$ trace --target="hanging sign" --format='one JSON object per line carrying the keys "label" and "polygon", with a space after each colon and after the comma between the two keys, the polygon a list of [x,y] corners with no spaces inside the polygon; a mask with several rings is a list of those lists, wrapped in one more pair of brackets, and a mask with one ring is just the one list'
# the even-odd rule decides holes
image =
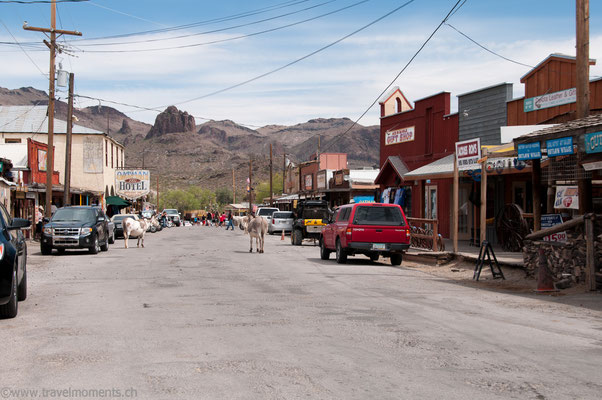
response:
{"label": "hanging sign", "polygon": [[479,167],[478,160],[481,159],[481,149],[480,138],[476,138],[460,142],[456,142],[456,158],[457,166],[459,171],[470,170],[475,169]]}
{"label": "hanging sign", "polygon": [[313,175],[310,174],[305,176],[305,190],[313,190]]}
{"label": "hanging sign", "polygon": [[563,138],[555,139],[546,141],[547,153],[548,157],[553,157],[574,154],[573,147],[573,137],[565,137]]}
{"label": "hanging sign", "polygon": [[327,172],[326,170],[322,170],[317,173],[317,188],[320,189],[327,189],[327,181],[326,176],[327,178]]}
{"label": "hanging sign", "polygon": [[524,112],[529,112],[542,109],[563,105],[577,102],[576,101],[576,88],[573,88],[565,90],[546,94],[543,95],[525,99],[524,102]]}
{"label": "hanging sign", "polygon": [[385,137],[385,145],[392,145],[407,142],[414,141],[415,137],[415,126],[403,128],[386,132]]}
{"label": "hanging sign", "polygon": [[147,170],[116,170],[115,175],[115,181],[116,195],[127,199],[134,200],[139,198],[149,193],[150,189],[150,172]]}
{"label": "hanging sign", "polygon": [[585,147],[586,153],[602,153],[602,131],[596,132],[585,135]]}
{"label": "hanging sign", "polygon": [[[562,218],[560,214],[545,214],[541,216],[541,229],[551,228],[551,227],[559,225],[563,223]],[[567,235],[565,231],[559,232],[554,234],[543,237],[543,241],[567,242]]]}
{"label": "hanging sign", "polygon": [[557,186],[555,199],[554,206],[555,209],[579,209],[578,192],[577,186]]}
{"label": "hanging sign", "polygon": [[517,150],[518,152],[518,160],[522,161],[536,159],[541,159],[541,147],[540,142],[533,142],[535,143],[530,143],[518,144]]}

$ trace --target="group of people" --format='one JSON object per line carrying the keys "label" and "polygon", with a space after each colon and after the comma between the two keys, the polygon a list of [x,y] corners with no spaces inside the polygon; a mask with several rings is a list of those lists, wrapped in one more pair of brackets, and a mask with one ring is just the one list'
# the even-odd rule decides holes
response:
{"label": "group of people", "polygon": [[220,213],[216,211],[212,212],[209,212],[205,215],[202,216],[198,222],[203,226],[226,227],[226,230],[230,229],[234,230],[233,217],[231,212],[226,213],[224,212]]}

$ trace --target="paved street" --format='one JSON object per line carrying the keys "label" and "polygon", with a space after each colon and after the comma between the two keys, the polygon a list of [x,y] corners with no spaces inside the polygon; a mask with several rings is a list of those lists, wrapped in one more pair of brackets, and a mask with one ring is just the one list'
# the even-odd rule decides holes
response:
{"label": "paved street", "polygon": [[[111,389],[146,399],[438,399],[598,399],[602,392],[602,316],[600,295],[580,295],[572,300],[490,291],[460,284],[405,267],[393,268],[386,262],[372,263],[366,258],[351,259],[346,266],[320,260],[317,246],[294,247],[276,235],[267,238],[264,254],[248,254],[248,239],[238,228],[234,233],[215,228],[185,227],[147,235],[145,249],[124,249],[122,239],[98,257],[83,253],[43,257],[37,247],[29,250],[29,299],[21,303],[17,319],[0,321],[0,339],[2,343],[1,387],[17,390],[69,389],[78,390]],[[31,398],[28,394],[19,396],[2,388],[2,397]]]}

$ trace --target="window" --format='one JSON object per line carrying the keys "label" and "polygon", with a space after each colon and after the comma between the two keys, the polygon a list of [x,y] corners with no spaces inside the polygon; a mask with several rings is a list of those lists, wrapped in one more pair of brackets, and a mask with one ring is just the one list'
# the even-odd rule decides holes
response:
{"label": "window", "polygon": [[124,165],[124,151],[122,148],[121,153],[121,166],[123,169]]}
{"label": "window", "polygon": [[114,145],[115,144],[111,143],[111,168],[114,168]]}
{"label": "window", "polygon": [[107,168],[108,166],[108,141],[105,141],[106,146],[105,147],[105,162]]}
{"label": "window", "polygon": [[5,143],[22,143],[21,139],[19,138],[6,138],[5,141]]}
{"label": "window", "polygon": [[119,157],[120,151],[119,153],[119,148],[117,148],[116,151],[116,167],[118,168],[120,164],[119,163]]}
{"label": "window", "polygon": [[398,113],[402,112],[402,105],[401,100],[398,96],[396,99],[396,113]]}
{"label": "window", "polygon": [[354,225],[372,225],[395,226],[404,226],[404,220],[399,208],[392,206],[358,206],[356,210],[353,222]]}
{"label": "window", "polygon": [[339,219],[336,221],[341,222],[345,222],[349,220],[349,218],[351,211],[351,207],[345,207],[347,208],[342,208],[339,214]]}

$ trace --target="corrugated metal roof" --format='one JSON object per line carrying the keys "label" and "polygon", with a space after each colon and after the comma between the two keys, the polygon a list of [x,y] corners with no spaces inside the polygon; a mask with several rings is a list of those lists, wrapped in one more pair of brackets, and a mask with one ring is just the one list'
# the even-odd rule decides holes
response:
{"label": "corrugated metal roof", "polygon": [[437,175],[453,173],[454,167],[454,153],[428,164],[414,170],[403,175],[404,178],[409,178],[418,176],[433,175]]}
{"label": "corrugated metal roof", "polygon": [[[11,133],[48,133],[47,106],[0,106],[0,132]],[[104,132],[73,124],[73,134],[104,135]],[[58,134],[66,134],[67,122],[56,118],[54,120],[54,132]]]}

